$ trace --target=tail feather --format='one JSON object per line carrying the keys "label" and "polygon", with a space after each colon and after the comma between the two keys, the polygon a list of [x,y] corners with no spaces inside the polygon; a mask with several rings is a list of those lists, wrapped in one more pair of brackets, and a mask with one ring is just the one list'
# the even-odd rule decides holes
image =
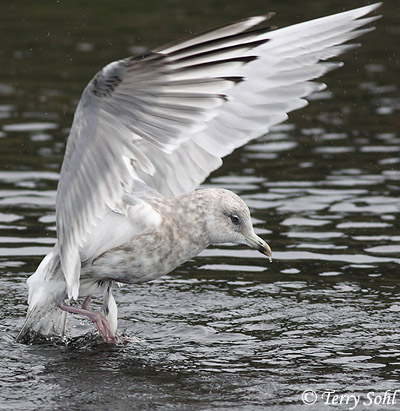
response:
{"label": "tail feather", "polygon": [[28,279],[29,295],[28,300],[29,306],[27,316],[24,324],[17,337],[17,342],[27,343],[32,341],[36,336],[64,336],[66,323],[67,313],[59,309],[56,304],[57,298],[65,292],[66,288],[66,284],[60,268],[60,262],[56,246],[42,261],[34,274]]}

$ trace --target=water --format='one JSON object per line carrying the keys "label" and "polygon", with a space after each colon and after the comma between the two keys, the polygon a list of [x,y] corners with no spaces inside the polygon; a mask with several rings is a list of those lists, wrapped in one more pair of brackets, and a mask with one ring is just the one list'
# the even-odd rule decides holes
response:
{"label": "water", "polygon": [[[160,281],[134,286],[125,286],[116,292],[121,330],[139,340],[119,347],[108,347],[91,334],[92,325],[76,317],[71,322],[71,337],[65,345],[56,342],[27,346],[13,342],[25,316],[27,291],[25,281],[55,241],[54,202],[59,169],[72,116],[81,91],[92,75],[108,62],[179,37],[247,16],[272,10],[278,13],[273,22],[280,26],[339,11],[343,6],[336,1],[314,2],[242,1],[152,2],[96,2],[96,7],[80,2],[10,2],[2,6],[0,54],[3,63],[0,67],[0,352],[0,408],[16,410],[93,409],[272,410],[327,409],[327,391],[334,390],[337,394],[360,395],[360,402],[355,409],[398,409],[400,394],[396,407],[384,393],[399,389],[400,355],[399,217],[400,165],[398,49],[400,24],[397,1],[386,2],[376,31],[362,38],[363,47],[343,57],[345,67],[325,77],[329,90],[314,96],[310,106],[293,114],[288,122],[275,128],[270,134],[232,154],[204,185],[230,188],[242,196],[251,207],[257,233],[270,242],[275,256],[272,263],[250,249],[239,247],[213,247]],[[314,390],[318,397],[314,408],[303,404],[301,395],[305,389]],[[351,398],[339,408],[348,409],[356,405]],[[357,1],[347,1],[346,9],[363,5]]]}

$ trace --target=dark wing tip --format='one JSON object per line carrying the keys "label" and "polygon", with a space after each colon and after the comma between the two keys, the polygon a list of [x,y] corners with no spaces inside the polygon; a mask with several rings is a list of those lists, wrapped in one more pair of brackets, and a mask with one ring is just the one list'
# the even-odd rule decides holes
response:
{"label": "dark wing tip", "polygon": [[[90,84],[90,89],[94,95],[101,98],[108,97],[122,81],[123,77],[123,73],[122,68],[119,63],[112,63],[104,68],[96,74],[94,78]],[[114,65],[114,68],[109,66]]]}

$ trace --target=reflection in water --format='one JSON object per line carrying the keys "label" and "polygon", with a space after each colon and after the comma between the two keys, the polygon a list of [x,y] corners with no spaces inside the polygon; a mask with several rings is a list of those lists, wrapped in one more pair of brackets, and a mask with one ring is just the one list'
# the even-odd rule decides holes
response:
{"label": "reflection in water", "polygon": [[[169,3],[171,20],[165,25],[164,3],[159,1],[152,11],[138,9],[135,16],[125,16],[100,2],[96,10],[58,5],[69,17],[59,19],[57,10],[49,8],[41,18],[32,13],[30,2],[20,9],[3,9],[2,28],[14,33],[0,50],[9,63],[0,68],[0,219],[1,377],[0,408],[21,409],[120,409],[175,408],[186,409],[233,408],[263,409],[267,405],[279,405],[279,409],[301,409],[301,393],[305,388],[351,393],[383,392],[398,388],[400,358],[398,325],[400,306],[398,275],[400,265],[399,203],[400,158],[398,120],[400,106],[398,78],[393,57],[399,23],[390,3],[383,5],[384,23],[377,22],[378,31],[363,38],[363,48],[344,57],[345,67],[325,78],[330,90],[315,95],[310,106],[292,115],[289,123],[275,127],[270,134],[232,154],[205,185],[230,188],[244,198],[252,210],[256,232],[268,239],[275,253],[271,264],[253,251],[239,247],[213,247],[171,274],[149,284],[122,287],[117,293],[121,329],[140,340],[118,347],[106,347],[91,331],[93,326],[80,318],[71,318],[72,333],[67,343],[51,342],[34,346],[17,345],[13,341],[26,313],[26,279],[55,242],[54,202],[59,168],[74,107],[87,77],[110,60],[125,56],[131,48],[150,47],[180,35],[167,31],[172,27],[181,35],[189,27],[199,29],[265,11],[265,2],[250,1],[244,13],[242,2],[224,2],[226,15],[215,16],[210,2],[201,2],[202,6]],[[310,18],[304,6],[271,4],[278,13],[274,25]],[[337,12],[337,5],[325,2],[323,7],[312,3],[313,16]],[[109,23],[105,41],[103,13]],[[141,39],[131,30],[132,26],[140,29]],[[160,22],[157,33],[153,30],[154,22]],[[21,15],[37,16],[24,21]],[[359,6],[352,0],[346,7]]]}

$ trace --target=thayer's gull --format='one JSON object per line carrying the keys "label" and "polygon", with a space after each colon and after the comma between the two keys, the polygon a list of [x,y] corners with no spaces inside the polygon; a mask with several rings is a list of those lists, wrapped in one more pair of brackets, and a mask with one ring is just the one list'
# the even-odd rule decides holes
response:
{"label": "thayer's gull", "polygon": [[[117,307],[112,292],[112,282],[135,283],[152,280],[171,271],[196,255],[211,244],[226,243],[246,244],[271,257],[271,251],[267,243],[254,233],[248,207],[236,194],[224,189],[206,189],[194,191],[213,170],[221,166],[222,158],[249,141],[267,133],[270,127],[287,119],[287,113],[307,105],[306,96],[324,88],[324,84],[311,81],[342,64],[325,60],[352,49],[356,44],[343,44],[373,29],[363,27],[379,17],[364,17],[379,7],[380,3],[282,28],[258,27],[273,15],[257,16],[162,47],[141,56],[131,57],[111,63],[96,74],[84,91],[76,111],[68,139],[57,192],[56,211],[57,243],[28,280],[29,292],[27,319],[16,340],[23,342],[38,334],[48,336],[65,334],[67,312],[85,315],[94,321],[101,336],[108,344],[117,342]],[[99,292],[104,294],[104,313],[95,312],[89,308],[90,297]],[[83,299],[82,307],[71,303],[79,298]]]}

